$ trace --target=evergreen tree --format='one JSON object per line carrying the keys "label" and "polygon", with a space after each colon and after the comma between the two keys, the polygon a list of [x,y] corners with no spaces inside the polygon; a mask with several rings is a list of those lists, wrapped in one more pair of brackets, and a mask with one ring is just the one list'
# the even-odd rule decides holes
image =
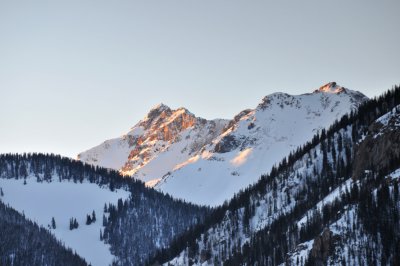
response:
{"label": "evergreen tree", "polygon": [[103,223],[102,224],[104,227],[107,226],[107,219],[105,215],[103,213]]}
{"label": "evergreen tree", "polygon": [[93,223],[96,222],[96,215],[94,209],[92,213],[92,218],[91,219]]}
{"label": "evergreen tree", "polygon": [[90,215],[87,215],[86,224],[86,225],[90,225],[92,223],[92,219]]}
{"label": "evergreen tree", "polygon": [[51,224],[52,228],[55,229],[56,229],[56,223],[54,217],[52,217]]}

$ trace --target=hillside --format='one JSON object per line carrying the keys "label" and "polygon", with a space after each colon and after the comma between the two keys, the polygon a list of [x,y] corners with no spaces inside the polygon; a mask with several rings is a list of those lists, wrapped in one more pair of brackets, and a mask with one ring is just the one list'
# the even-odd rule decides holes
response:
{"label": "hillside", "polygon": [[276,93],[266,96],[258,106],[254,109],[242,111],[229,123],[222,134],[209,145],[205,147],[201,154],[196,155],[167,175],[155,187],[176,197],[200,204],[206,204],[217,206],[230,199],[240,190],[257,181],[259,176],[268,172],[287,155],[308,141],[317,133],[323,129],[327,129],[334,121],[339,119],[345,114],[355,110],[367,98],[362,94],[342,87],[333,82],[325,85],[311,93],[294,96],[283,93]]}
{"label": "hillside", "polygon": [[[375,263],[379,265],[396,265],[399,261],[400,226],[398,217],[400,213],[398,192],[400,160],[396,149],[386,144],[400,135],[400,88],[396,87],[377,99],[370,100],[355,113],[344,117],[327,131],[322,131],[300,149],[291,154],[267,175],[263,175],[257,183],[244,190],[223,206],[216,209],[206,221],[177,239],[168,249],[162,250],[150,262],[161,262],[176,265],[213,265],[217,264],[238,265],[276,265],[286,263],[290,265],[362,265]],[[366,151],[375,164],[359,164]],[[360,153],[364,143],[372,138],[376,140]],[[382,162],[376,159],[387,156]],[[374,152],[380,150],[380,155]]]}
{"label": "hillside", "polygon": [[53,236],[45,229],[30,221],[23,215],[11,208],[7,206],[0,200],[0,227],[1,231],[0,244],[0,265],[83,265],[87,265],[86,261],[80,257],[70,249],[65,248],[64,245]]}
{"label": "hillside", "polygon": [[240,190],[257,181],[258,176],[271,170],[272,166],[310,139],[318,132],[328,127],[336,120],[356,109],[366,98],[362,93],[350,90],[331,82],[310,93],[295,96],[282,93],[276,93],[266,96],[256,108],[242,111],[230,121],[222,120],[214,120],[210,121],[196,117],[184,108],[173,110],[162,104],[152,109],[147,116],[122,137],[106,141],[102,144],[78,155],[78,159],[88,163],[116,169],[122,173],[143,181],[159,190],[181,199],[198,204],[216,206],[231,198]]}
{"label": "hillside", "polygon": [[[129,259],[131,263],[138,264],[152,254],[159,248],[166,247],[174,237],[193,225],[201,221],[208,212],[207,208],[195,206],[172,198],[152,189],[146,188],[142,182],[124,178],[118,172],[83,164],[78,161],[53,155],[35,154],[25,154],[21,155],[3,154],[0,158],[0,177],[1,201],[11,206],[31,220],[45,228],[59,240],[92,265],[106,265],[126,259],[125,252],[129,252]],[[129,211],[128,224],[117,221],[125,210]],[[122,232],[118,230],[121,225],[125,226]]]}

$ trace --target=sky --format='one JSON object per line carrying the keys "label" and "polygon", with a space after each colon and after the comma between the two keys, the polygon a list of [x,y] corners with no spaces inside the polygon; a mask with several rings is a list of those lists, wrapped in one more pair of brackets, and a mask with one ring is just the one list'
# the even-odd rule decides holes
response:
{"label": "sky", "polygon": [[373,0],[337,1],[312,0],[292,1],[181,0],[111,1],[98,0],[20,1],[0,0],[0,153],[13,152],[45,152],[74,157],[80,152],[99,144],[105,140],[122,135],[146,115],[151,107],[161,102],[173,108],[184,106],[198,116],[206,118],[231,118],[242,110],[255,107],[265,95],[278,91],[294,94],[310,92],[328,82],[335,81],[341,86],[361,91],[371,98],[400,83],[400,1]]}

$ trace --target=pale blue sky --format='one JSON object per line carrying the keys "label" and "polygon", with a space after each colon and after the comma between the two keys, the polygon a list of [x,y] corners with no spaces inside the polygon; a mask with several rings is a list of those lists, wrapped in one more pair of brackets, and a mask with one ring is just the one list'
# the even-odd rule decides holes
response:
{"label": "pale blue sky", "polygon": [[310,91],[329,81],[335,81],[346,87],[359,90],[369,96],[374,96],[400,82],[400,1],[340,1],[232,1],[205,0],[119,1],[10,1],[0,0],[0,152],[20,152],[29,151],[52,152],[73,157],[79,152],[126,132],[155,104],[162,102],[175,108],[183,105],[197,115],[207,118],[230,118],[243,109],[256,106],[263,96],[276,91],[298,94]]}

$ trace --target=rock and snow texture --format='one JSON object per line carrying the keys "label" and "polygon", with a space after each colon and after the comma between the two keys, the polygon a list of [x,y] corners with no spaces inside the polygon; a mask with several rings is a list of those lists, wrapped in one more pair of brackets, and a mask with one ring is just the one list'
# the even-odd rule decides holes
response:
{"label": "rock and snow texture", "polygon": [[120,138],[107,141],[98,146],[78,155],[79,159],[87,163],[118,169],[123,173],[142,180],[162,191],[194,203],[216,206],[231,198],[237,192],[258,180],[261,174],[268,172],[274,164],[280,161],[291,152],[308,141],[320,130],[328,127],[337,119],[355,109],[367,98],[361,93],[338,86],[335,82],[331,82],[311,93],[294,96],[283,93],[276,93],[266,96],[256,108],[242,111],[228,123],[224,120],[208,121],[194,116],[185,109],[172,110],[164,105],[157,106],[127,134]]}
{"label": "rock and snow texture", "polygon": [[[0,186],[4,195],[0,198],[5,204],[9,204],[14,209],[23,214],[29,219],[48,229],[60,240],[68,247],[75,251],[89,263],[94,266],[103,265],[110,265],[114,258],[109,249],[109,245],[100,240],[100,230],[103,230],[102,221],[104,208],[104,204],[117,204],[118,199],[125,199],[129,197],[129,192],[122,190],[111,191],[107,188],[101,188],[96,184],[84,182],[82,183],[77,183],[66,181],[59,182],[55,177],[52,182],[37,182],[35,176],[27,177],[25,186],[23,179],[0,179]],[[76,218],[79,225],[78,229],[69,230],[69,222],[71,218]],[[91,215],[95,210],[96,222],[86,226],[86,221],[87,215]],[[55,220],[56,228],[51,227],[53,216]]]}
{"label": "rock and snow texture", "polygon": [[159,104],[150,110],[147,116],[137,124],[126,134],[121,137],[105,141],[104,143],[78,155],[78,159],[84,162],[108,168],[119,170],[122,174],[132,176],[145,182],[151,187],[160,180],[166,174],[198,153],[203,146],[209,143],[220,134],[228,121],[220,119],[209,121],[195,116],[183,107],[176,110],[172,110],[167,106],[163,104]]}
{"label": "rock and snow texture", "polygon": [[240,190],[257,181],[261,174],[269,172],[273,165],[279,162],[292,151],[309,141],[320,130],[329,127],[336,119],[340,119],[343,115],[357,108],[366,98],[363,94],[340,87],[334,83],[329,83],[313,93],[294,96],[282,93],[275,93],[265,97],[255,109],[242,111],[231,121],[223,133],[210,144],[206,146],[204,151],[194,156],[182,168],[176,169],[166,176],[155,187],[176,197],[201,204],[218,205],[229,199]]}

